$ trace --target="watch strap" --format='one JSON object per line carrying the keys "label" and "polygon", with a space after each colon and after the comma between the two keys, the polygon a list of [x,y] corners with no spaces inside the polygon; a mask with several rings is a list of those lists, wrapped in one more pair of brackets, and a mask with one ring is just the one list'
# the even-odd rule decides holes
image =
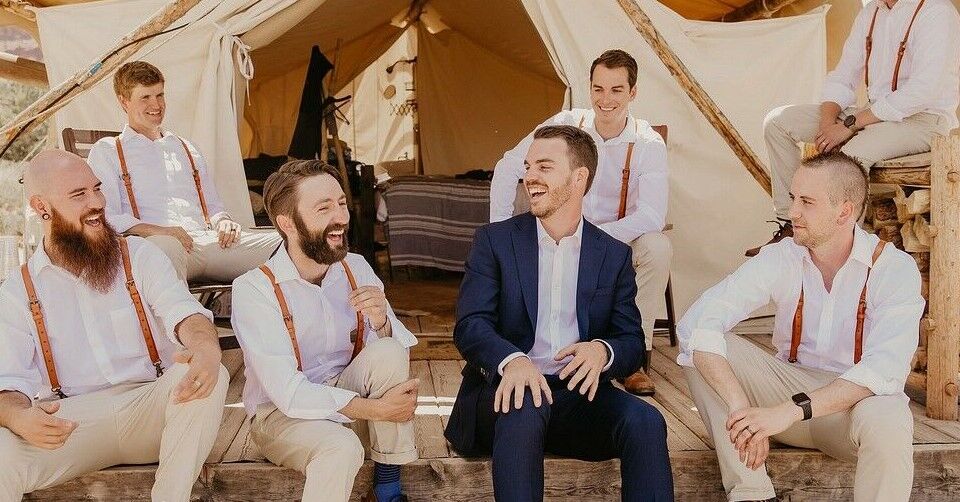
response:
{"label": "watch strap", "polygon": [[792,396],[793,402],[802,409],[803,415],[802,421],[808,420],[812,418],[812,406],[810,398],[806,394],[801,392]]}

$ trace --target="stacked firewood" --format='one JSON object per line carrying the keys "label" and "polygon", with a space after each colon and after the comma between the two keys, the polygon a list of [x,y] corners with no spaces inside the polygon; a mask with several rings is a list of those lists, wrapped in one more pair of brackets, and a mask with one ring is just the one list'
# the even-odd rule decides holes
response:
{"label": "stacked firewood", "polygon": [[[870,229],[882,239],[892,243],[898,248],[909,253],[914,258],[921,273],[922,282],[921,293],[925,300],[929,301],[930,237],[930,190],[926,188],[918,188],[896,185],[872,185],[871,190],[871,201],[865,221],[865,227]],[[920,372],[926,370],[926,355],[925,344],[926,326],[922,323],[920,337],[920,348],[914,358],[912,370]]]}

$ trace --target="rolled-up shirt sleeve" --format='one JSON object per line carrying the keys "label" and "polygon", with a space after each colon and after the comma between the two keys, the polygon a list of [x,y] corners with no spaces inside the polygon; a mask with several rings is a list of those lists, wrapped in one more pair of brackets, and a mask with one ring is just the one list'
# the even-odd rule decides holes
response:
{"label": "rolled-up shirt sleeve", "polygon": [[147,304],[161,321],[168,338],[176,345],[181,346],[175,331],[181,321],[195,314],[201,314],[213,322],[213,314],[201,304],[189,291],[185,283],[179,279],[168,257],[154,244],[138,237],[128,237],[128,242],[140,241],[136,251],[131,249],[132,260],[135,265],[135,274],[140,276],[139,288]]}
{"label": "rolled-up shirt sleeve", "polygon": [[108,222],[119,233],[125,232],[134,226],[144,222],[133,216],[126,189],[120,176],[119,161],[114,138],[105,138],[94,144],[89,153],[87,161],[97,177],[101,182],[101,190],[106,200],[105,215]]}
{"label": "rolled-up shirt sleeve", "polygon": [[756,257],[751,258],[719,283],[706,291],[691,307],[678,324],[678,334],[680,349],[678,364],[685,366],[693,366],[692,357],[694,351],[710,352],[726,358],[726,343],[724,337],[736,324],[745,319],[754,311],[770,302],[783,258],[783,251],[780,246],[764,246]]}
{"label": "rolled-up shirt sleeve", "polygon": [[355,392],[327,385],[310,382],[304,373],[297,368],[297,363],[276,298],[272,292],[253,285],[248,275],[234,280],[232,292],[232,322],[237,337],[242,347],[248,368],[254,372],[273,404],[285,415],[292,418],[312,420],[330,420],[344,423],[351,422],[350,418],[338,412],[359,395]]}
{"label": "rolled-up shirt sleeve", "polygon": [[885,272],[877,281],[872,280],[868,286],[867,316],[865,322],[863,355],[860,361],[838,377],[869,389],[876,395],[893,395],[902,393],[910,370],[910,363],[918,345],[919,324],[925,304],[920,292],[921,279],[915,264],[908,255],[891,253],[882,258],[897,260]]}
{"label": "rolled-up shirt sleeve", "polygon": [[34,336],[30,326],[32,319],[28,310],[25,295],[18,296],[12,292],[14,279],[10,279],[0,291],[0,344],[4,347],[0,351],[0,391],[17,391],[32,399],[38,394],[42,385],[40,370],[36,363],[36,346]]}

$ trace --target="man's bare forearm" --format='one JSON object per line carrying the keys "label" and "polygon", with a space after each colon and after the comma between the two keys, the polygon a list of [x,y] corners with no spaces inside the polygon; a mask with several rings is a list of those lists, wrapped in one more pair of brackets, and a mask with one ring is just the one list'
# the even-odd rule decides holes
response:
{"label": "man's bare forearm", "polygon": [[219,343],[217,330],[207,317],[202,314],[197,313],[190,316],[181,321],[177,326],[175,331],[178,339],[186,348],[190,349],[209,344],[213,344],[219,349]]}
{"label": "man's bare forearm", "polygon": [[811,401],[813,417],[819,417],[848,410],[864,399],[874,395],[869,389],[844,379],[838,378],[829,384],[807,394]]}
{"label": "man's bare forearm", "polygon": [[356,396],[345,406],[338,412],[352,420],[367,420],[374,421],[379,418],[376,400],[364,398]]}
{"label": "man's bare forearm", "polygon": [[713,353],[701,351],[693,351],[693,358],[694,365],[703,378],[726,403],[730,411],[736,411],[751,406],[748,398],[727,359],[722,356]]}
{"label": "man's bare forearm", "polygon": [[842,110],[839,104],[829,101],[820,103],[820,129],[833,124],[835,124]]}
{"label": "man's bare forearm", "polygon": [[145,223],[139,223],[128,228],[125,232],[126,234],[130,234],[146,238],[152,236],[165,234],[167,227]]}
{"label": "man's bare forearm", "polygon": [[0,391],[0,427],[9,428],[13,415],[20,411],[31,407],[32,403],[31,399],[22,393],[17,391]]}

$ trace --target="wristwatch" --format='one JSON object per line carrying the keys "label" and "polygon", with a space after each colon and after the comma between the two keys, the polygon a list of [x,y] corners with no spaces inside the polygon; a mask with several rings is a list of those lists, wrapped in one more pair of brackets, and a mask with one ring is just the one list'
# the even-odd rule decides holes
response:
{"label": "wristwatch", "polygon": [[843,120],[843,125],[852,131],[857,133],[858,129],[856,127],[856,115],[849,115]]}
{"label": "wristwatch", "polygon": [[812,416],[812,407],[810,398],[805,393],[801,392],[792,396],[793,402],[803,410],[803,421],[809,420]]}

